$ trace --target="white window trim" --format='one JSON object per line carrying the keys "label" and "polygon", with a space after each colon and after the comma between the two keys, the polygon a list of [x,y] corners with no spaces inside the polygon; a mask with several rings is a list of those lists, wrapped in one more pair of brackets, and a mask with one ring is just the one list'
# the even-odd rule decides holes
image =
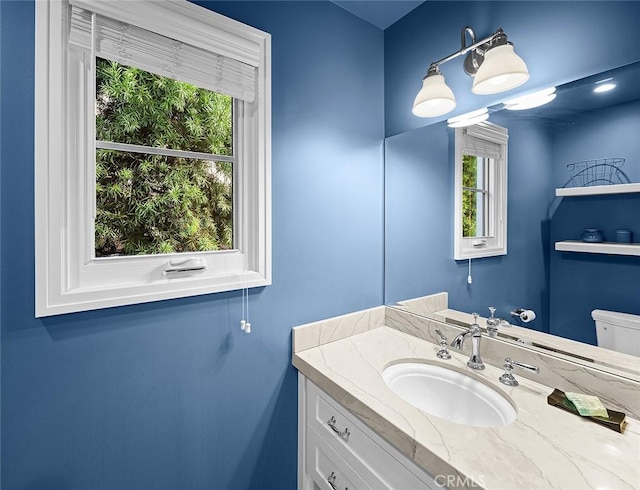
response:
{"label": "white window trim", "polygon": [[[107,2],[96,0],[72,0],[74,5],[238,60],[257,67],[256,103],[236,101],[234,109],[242,113],[236,137],[244,137],[247,133],[257,143],[251,148],[243,146],[236,156],[239,163],[234,174],[234,193],[239,193],[240,199],[234,202],[234,250],[220,252],[93,259],[91,235],[86,235],[86,223],[91,222],[91,206],[86,206],[96,195],[88,196],[94,178],[92,166],[80,165],[77,156],[93,152],[91,135],[78,137],[68,130],[70,123],[77,127],[86,127],[87,111],[70,115],[66,84],[74,84],[69,93],[82,89],[85,103],[89,100],[86,91],[88,76],[86,70],[68,71],[68,1],[36,2],[35,160],[35,201],[36,317],[197,295],[271,284],[271,42],[270,35],[183,0]],[[171,257],[205,259],[207,267],[205,271],[164,275],[163,271]],[[118,276],[123,267],[139,273],[136,282],[123,282]]]}
{"label": "white window trim", "polygon": [[[477,125],[464,128],[457,128],[455,134],[454,225],[454,260],[507,255],[507,201],[508,135],[507,129],[489,122],[484,122]],[[501,148],[502,158],[495,160],[495,171],[490,171],[489,178],[494,181],[490,185],[494,190],[493,196],[489,196],[490,219],[494,224],[494,234],[489,237],[476,237],[466,238],[462,236],[462,224],[463,220],[462,211],[462,177],[463,155],[470,152],[465,144],[467,134],[482,139],[499,144]]]}

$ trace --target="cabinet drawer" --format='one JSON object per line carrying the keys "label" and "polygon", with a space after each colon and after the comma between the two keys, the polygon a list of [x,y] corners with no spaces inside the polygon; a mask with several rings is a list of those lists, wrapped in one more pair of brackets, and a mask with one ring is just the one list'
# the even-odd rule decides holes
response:
{"label": "cabinet drawer", "polygon": [[323,490],[370,490],[370,488],[366,485],[349,465],[319,436],[315,430],[307,428],[307,445],[306,450],[307,468],[316,485]]}
{"label": "cabinet drawer", "polygon": [[432,478],[378,436],[347,410],[312,383],[307,380],[307,411],[306,416],[308,427],[315,430],[319,436],[327,442],[363,479],[373,490],[406,490],[433,489],[437,488]]}

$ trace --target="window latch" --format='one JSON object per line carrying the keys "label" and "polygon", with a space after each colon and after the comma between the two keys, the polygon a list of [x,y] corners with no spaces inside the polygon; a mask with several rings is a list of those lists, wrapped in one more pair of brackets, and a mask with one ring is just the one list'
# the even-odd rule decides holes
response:
{"label": "window latch", "polygon": [[487,241],[484,239],[480,239],[472,242],[472,246],[475,248],[481,248],[486,246],[487,245]]}
{"label": "window latch", "polygon": [[203,259],[185,258],[187,259],[172,259],[168,262],[167,266],[164,270],[162,274],[167,275],[181,273],[200,272],[206,270],[206,261]]}

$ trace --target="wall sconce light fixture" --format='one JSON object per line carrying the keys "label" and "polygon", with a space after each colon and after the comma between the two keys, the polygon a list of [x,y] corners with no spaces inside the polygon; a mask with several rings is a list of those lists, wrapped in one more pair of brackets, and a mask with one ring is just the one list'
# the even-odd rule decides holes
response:
{"label": "wall sconce light fixture", "polygon": [[[477,42],[474,31],[469,25],[462,29],[460,50],[437,61],[431,63],[427,73],[423,79],[423,84],[414,101],[412,113],[420,117],[434,117],[446,114],[456,107],[455,97],[451,89],[446,85],[444,76],[440,71],[439,66],[461,55],[466,55],[463,66],[466,73],[474,78],[472,92],[476,94],[494,94],[509,90],[525,83],[529,78],[529,74],[526,64],[514,51],[512,43],[508,41],[506,34],[500,28],[490,36]],[[467,33],[471,39],[471,45],[466,45]]]}

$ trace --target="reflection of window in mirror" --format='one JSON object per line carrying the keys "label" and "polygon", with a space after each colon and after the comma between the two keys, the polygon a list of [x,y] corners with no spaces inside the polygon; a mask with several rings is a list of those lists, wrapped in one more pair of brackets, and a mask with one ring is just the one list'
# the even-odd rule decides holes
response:
{"label": "reflection of window in mirror", "polygon": [[507,143],[508,135],[507,129],[490,123],[482,123],[477,125],[457,129],[455,137],[455,214],[454,241],[454,259],[461,259],[502,255],[506,254]]}

